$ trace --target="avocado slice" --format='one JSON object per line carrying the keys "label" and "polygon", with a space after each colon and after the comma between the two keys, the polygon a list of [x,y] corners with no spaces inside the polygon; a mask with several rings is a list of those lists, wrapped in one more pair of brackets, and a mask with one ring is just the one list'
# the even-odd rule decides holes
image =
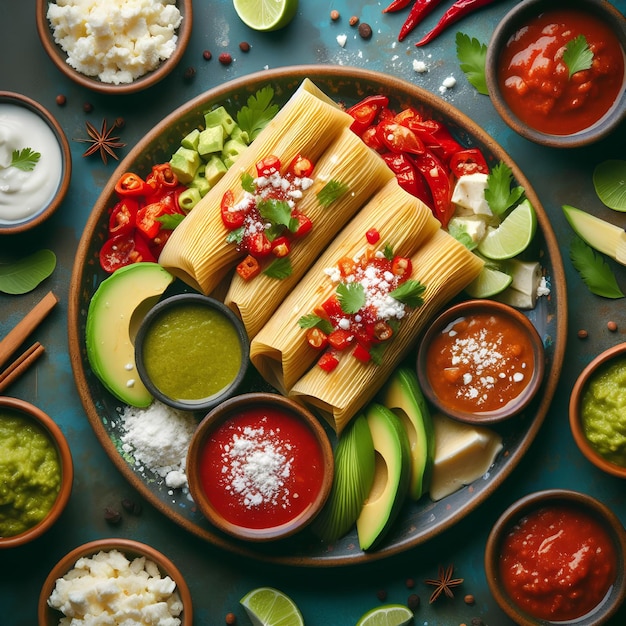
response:
{"label": "avocado slice", "polygon": [[175,278],[159,265],[155,263],[144,262],[129,265],[118,269],[101,283],[90,301],[86,324],[86,344],[88,361],[93,371],[107,389],[121,401],[132,406],[147,407],[152,401],[152,396],[140,380],[135,365],[134,339],[138,326],[145,315]]}
{"label": "avocado slice", "polygon": [[419,500],[428,490],[432,473],[435,445],[432,419],[425,399],[419,385],[416,373],[411,368],[401,367],[396,370],[387,384],[382,390],[381,403],[394,412],[401,420],[409,439],[411,454],[411,477],[409,495],[413,500]]}
{"label": "avocado slice", "polygon": [[377,403],[372,403],[366,410],[366,416],[376,453],[376,465],[373,485],[356,523],[359,543],[362,550],[371,550],[378,546],[395,521],[407,497],[411,473],[410,446],[407,434],[400,420],[392,411]]}

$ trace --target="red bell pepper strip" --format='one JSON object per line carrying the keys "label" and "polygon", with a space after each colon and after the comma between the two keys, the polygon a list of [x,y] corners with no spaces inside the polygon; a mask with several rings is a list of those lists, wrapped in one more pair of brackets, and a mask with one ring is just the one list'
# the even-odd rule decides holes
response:
{"label": "red bell pepper strip", "polygon": [[394,12],[398,11],[404,8],[410,4],[411,0],[393,0],[384,10],[383,8],[383,13]]}
{"label": "red bell pepper strip", "polygon": [[442,1],[440,0],[416,0],[400,30],[398,37],[398,41],[403,41],[410,32]]}
{"label": "red bell pepper strip", "polygon": [[437,25],[420,40],[415,45],[419,47],[425,45],[434,39],[440,34],[449,26],[458,21],[475,10],[481,8],[494,2],[496,0],[457,0],[443,15]]}
{"label": "red bell pepper strip", "polygon": [[122,174],[116,183],[115,190],[120,198],[142,196],[151,192],[145,181],[138,175],[132,172],[127,172]]}
{"label": "red bell pepper strip", "polygon": [[452,155],[450,159],[449,166],[452,173],[457,179],[464,175],[469,175],[477,173],[489,174],[489,169],[485,159],[481,151],[475,147],[470,149],[460,150]]}
{"label": "red bell pepper strip", "polygon": [[389,101],[387,97],[379,94],[366,97],[353,106],[348,108],[346,112],[355,119],[350,128],[354,132],[361,137],[363,132],[373,124],[376,117],[380,112],[388,106]]}
{"label": "red bell pepper strip", "polygon": [[430,189],[433,201],[431,207],[435,216],[440,222],[445,229],[454,209],[451,201],[452,193],[452,187],[448,170],[436,156],[427,150],[424,154],[414,156],[414,161],[418,169],[424,177]]}

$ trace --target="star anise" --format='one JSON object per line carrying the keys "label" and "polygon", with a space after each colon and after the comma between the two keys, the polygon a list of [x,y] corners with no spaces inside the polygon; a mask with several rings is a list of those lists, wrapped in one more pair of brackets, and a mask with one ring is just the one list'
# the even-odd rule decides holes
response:
{"label": "star anise", "polygon": [[109,129],[108,127],[107,120],[103,119],[101,129],[99,132],[90,122],[86,122],[86,127],[89,138],[84,138],[76,139],[76,141],[86,143],[91,143],[91,146],[83,153],[82,157],[87,157],[92,155],[99,151],[101,157],[104,164],[107,164],[107,159],[109,155],[116,160],[120,160],[114,150],[124,147],[126,144],[119,141],[119,137],[112,137],[112,133],[118,126],[117,119]]}
{"label": "star anise", "polygon": [[445,569],[440,564],[438,571],[438,579],[426,579],[425,584],[434,585],[435,589],[430,596],[429,603],[435,602],[443,592],[449,599],[455,597],[451,589],[463,583],[464,578],[453,578],[454,570],[454,566],[450,565]]}

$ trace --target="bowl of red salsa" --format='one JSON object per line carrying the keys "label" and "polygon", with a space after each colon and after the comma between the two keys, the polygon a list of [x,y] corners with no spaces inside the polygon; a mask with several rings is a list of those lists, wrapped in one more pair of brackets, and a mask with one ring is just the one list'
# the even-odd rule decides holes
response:
{"label": "bowl of red salsa", "polygon": [[294,535],[309,525],[321,510],[329,495],[333,480],[334,462],[332,447],[325,429],[314,415],[292,400],[274,393],[250,392],[227,400],[212,410],[199,425],[190,443],[186,468],[191,495],[198,508],[211,523],[220,530],[238,539],[256,542],[274,541]]}
{"label": "bowl of red salsa", "polygon": [[527,495],[510,506],[497,521],[488,538],[485,553],[485,570],[488,584],[492,594],[501,608],[515,623],[521,626],[543,624],[567,623],[585,626],[604,624],[617,612],[626,594],[626,579],[624,575],[624,559],[626,551],[626,533],[619,519],[606,505],[589,495],[570,490],[552,489]]}
{"label": "bowl of red salsa", "polygon": [[486,64],[486,80],[491,99],[497,111],[507,124],[523,137],[540,144],[553,147],[578,147],[592,143],[614,132],[626,117],[626,75],[625,71],[626,17],[606,0],[525,0],[510,11],[497,26],[488,45]]}
{"label": "bowl of red salsa", "polygon": [[520,311],[508,305],[490,300],[468,300],[452,306],[439,315],[426,331],[420,342],[417,361],[417,372],[421,387],[429,402],[442,413],[460,421],[476,424],[494,424],[518,415],[526,409],[541,387],[545,365],[543,342],[532,322]]}

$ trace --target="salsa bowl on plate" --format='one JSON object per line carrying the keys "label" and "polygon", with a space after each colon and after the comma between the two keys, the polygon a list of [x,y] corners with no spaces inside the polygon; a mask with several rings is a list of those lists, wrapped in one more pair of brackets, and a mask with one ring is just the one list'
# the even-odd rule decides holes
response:
{"label": "salsa bowl on plate", "polygon": [[[211,543],[232,552],[275,563],[314,567],[345,565],[384,558],[428,541],[457,523],[490,496],[520,461],[537,433],[553,397],[563,361],[566,327],[566,305],[564,272],[556,241],[547,216],[529,182],[517,166],[494,140],[469,118],[436,96],[404,81],[366,70],[319,66],[299,66],[261,72],[224,84],[201,95],[176,110],[155,127],[130,152],[107,183],[88,220],[78,250],[72,278],[69,309],[69,339],[76,384],[90,423],[106,452],[131,484],[164,514],[189,531]],[[189,502],[185,493],[172,493],[162,482],[141,473],[121,447],[119,415],[124,406],[109,393],[88,366],[85,343],[87,304],[98,285],[106,276],[98,263],[99,251],[108,235],[108,211],[115,201],[115,185],[124,172],[133,171],[145,176],[154,164],[168,161],[186,136],[196,127],[205,112],[221,104],[233,115],[261,88],[271,86],[276,104],[284,105],[307,77],[336,103],[348,107],[368,96],[385,94],[394,109],[411,106],[426,117],[443,123],[461,145],[480,148],[491,166],[500,162],[508,163],[516,183],[524,187],[528,199],[536,209],[538,223],[532,251],[540,258],[550,285],[550,298],[539,298],[534,310],[526,311],[542,338],[551,338],[546,342],[544,392],[528,406],[526,420],[501,426],[504,451],[496,460],[487,478],[434,503],[428,497],[406,506],[381,547],[367,554],[357,548],[356,529],[328,547],[307,531],[281,542],[280,546],[252,545],[232,538],[213,526]],[[241,389],[249,392],[274,390],[251,367]]]}

